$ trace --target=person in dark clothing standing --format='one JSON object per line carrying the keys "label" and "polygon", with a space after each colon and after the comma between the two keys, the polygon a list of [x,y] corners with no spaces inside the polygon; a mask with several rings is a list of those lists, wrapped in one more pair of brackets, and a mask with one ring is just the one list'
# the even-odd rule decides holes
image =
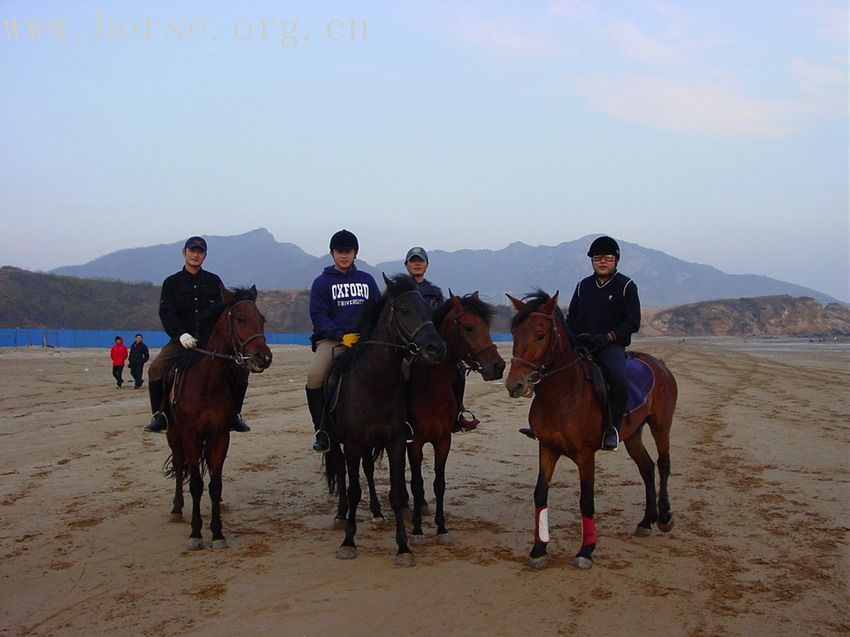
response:
{"label": "person in dark clothing standing", "polygon": [[580,281],[576,287],[570,303],[566,323],[578,343],[588,347],[602,368],[610,389],[611,424],[605,427],[602,444],[604,450],[617,450],[619,441],[619,427],[625,411],[626,397],[625,370],[625,348],[631,343],[631,335],[639,330],[641,311],[637,287],[633,280],[619,272],[620,248],[615,240],[607,236],[600,236],[592,242],[587,254],[590,258],[594,274]]}
{"label": "person in dark clothing standing", "polygon": [[369,273],[358,270],[354,263],[359,250],[359,243],[356,236],[344,228],[331,237],[329,246],[333,264],[324,268],[323,272],[312,283],[309,302],[310,314],[313,325],[312,341],[314,354],[309,365],[305,390],[309,409],[315,432],[312,450],[319,453],[326,453],[330,447],[329,435],[322,428],[322,415],[325,379],[334,359],[342,350],[341,346],[352,347],[360,337],[355,331],[363,304],[370,300],[377,300],[381,294],[374,279]]}
{"label": "person in dark clothing standing", "polygon": [[147,346],[143,341],[143,335],[136,333],[134,341],[129,350],[128,364],[130,369],[131,374],[134,380],[134,389],[140,388],[143,383],[143,369],[144,365],[149,359],[149,350]]}
{"label": "person in dark clothing standing", "polygon": [[123,368],[128,356],[128,351],[126,347],[123,343],[122,337],[116,336],[114,340],[114,344],[110,350],[110,356],[112,363],[112,374],[116,381],[117,388],[121,388],[123,384]]}
{"label": "person in dark clothing standing", "polygon": [[[153,419],[143,430],[157,433],[167,430],[167,420],[161,409],[165,397],[164,378],[170,365],[186,351],[195,348],[206,340],[214,325],[216,307],[222,302],[222,281],[215,273],[201,269],[207,254],[207,243],[202,237],[194,236],[187,240],[182,251],[185,263],[182,270],[166,278],[163,283],[160,297],[159,316],[165,331],[171,338],[150,365],[148,373],[149,389]],[[241,418],[241,410],[248,384],[248,370],[234,366],[228,371],[228,385],[231,391],[237,413],[230,429],[239,432],[251,431]]]}
{"label": "person in dark clothing standing", "polygon": [[[404,264],[410,276],[416,281],[419,291],[435,312],[445,301],[441,288],[424,278],[429,265],[429,257],[424,248],[416,246],[407,251]],[[453,390],[459,409],[457,417],[452,429],[453,433],[470,431],[476,428],[480,422],[473,413],[464,407],[463,400],[465,392],[465,371],[461,363],[453,385]]]}

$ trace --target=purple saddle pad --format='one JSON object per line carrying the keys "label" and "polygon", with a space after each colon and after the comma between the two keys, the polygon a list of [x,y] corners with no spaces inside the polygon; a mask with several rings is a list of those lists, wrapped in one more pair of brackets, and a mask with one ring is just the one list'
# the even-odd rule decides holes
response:
{"label": "purple saddle pad", "polygon": [[654,376],[650,367],[638,358],[630,357],[626,359],[626,382],[627,390],[626,411],[630,413],[643,406],[654,385]]}

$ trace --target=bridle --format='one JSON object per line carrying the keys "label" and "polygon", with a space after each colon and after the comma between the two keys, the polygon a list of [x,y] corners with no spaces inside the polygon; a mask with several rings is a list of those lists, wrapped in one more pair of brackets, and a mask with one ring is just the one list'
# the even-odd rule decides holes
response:
{"label": "bridle", "polygon": [[464,313],[472,311],[464,307],[452,320],[454,324],[461,329],[454,330],[453,340],[459,351],[468,351],[460,356],[461,362],[467,375],[473,372],[482,372],[484,368],[479,361],[481,355],[491,350],[497,351],[497,346],[492,341],[479,348],[475,349],[464,347],[465,343],[460,342],[460,332],[463,328],[460,325],[459,320]]}
{"label": "bridle", "polygon": [[417,335],[426,327],[435,325],[430,319],[422,321],[414,330],[407,330],[399,318],[395,310],[395,305],[398,300],[407,295],[419,295],[421,298],[421,293],[417,290],[408,290],[391,299],[389,303],[390,325],[394,328],[403,344],[388,341],[372,340],[357,341],[357,346],[368,345],[378,345],[401,350],[414,357],[418,356],[421,352],[421,348],[414,341]]}
{"label": "bridle", "polygon": [[[592,350],[582,354],[577,354],[575,359],[564,365],[551,370],[547,370],[547,363],[536,364],[519,357],[512,357],[511,362],[512,367],[516,363],[522,364],[532,369],[528,377],[528,383],[531,385],[536,385],[546,378],[564,370],[579,364],[584,360],[590,358]],[[563,345],[559,331],[557,329],[555,315],[542,312],[532,312],[525,318],[527,319],[535,316],[545,318],[551,321],[552,329],[558,349],[555,356],[563,351]],[[551,342],[547,350],[547,353],[551,348]]]}
{"label": "bridle", "polygon": [[241,304],[246,303],[254,304],[255,301],[248,299],[238,301],[228,308],[227,315],[228,335],[234,354],[230,355],[195,347],[193,351],[215,358],[219,358],[232,361],[239,366],[247,366],[252,356],[246,356],[244,353],[245,346],[254,339],[264,337],[264,332],[257,333],[241,341],[236,335],[233,325],[233,310]]}

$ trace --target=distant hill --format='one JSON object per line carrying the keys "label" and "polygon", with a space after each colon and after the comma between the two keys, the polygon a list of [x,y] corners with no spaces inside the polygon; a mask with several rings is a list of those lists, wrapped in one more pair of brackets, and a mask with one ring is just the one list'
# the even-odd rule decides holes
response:
{"label": "distant hill", "polygon": [[[159,285],[140,283],[135,284],[37,273],[7,266],[0,268],[0,327],[162,330],[158,315]],[[837,302],[824,307],[814,298],[797,298],[782,295],[703,302],[644,313],[642,335],[698,336],[709,335],[771,336],[807,336],[850,335],[850,309]],[[310,332],[309,293],[306,289],[293,290],[260,290],[258,306],[267,319],[266,328],[269,332]],[[506,306],[498,306],[492,327],[494,332],[508,333],[513,311]]]}
{"label": "distant hill", "polygon": [[[450,252],[429,248],[430,262],[428,277],[446,291],[450,288],[459,295],[477,290],[486,301],[505,304],[505,292],[518,296],[538,287],[550,293],[560,290],[563,302],[567,304],[577,282],[590,272],[586,249],[593,237],[588,236],[553,246],[530,246],[518,241],[500,250],[462,250]],[[623,256],[623,271],[637,282],[643,307],[661,308],[707,300],[785,294],[796,297],[809,296],[825,304],[838,300],[815,290],[755,274],[730,275],[710,266],[683,261],[656,250],[621,241]],[[261,289],[305,289],[330,261],[329,256],[311,256],[293,243],[278,243],[270,232],[261,228],[238,236],[207,236],[210,254],[206,265],[229,285],[256,285]],[[51,271],[55,274],[160,284],[165,277],[182,267],[181,242],[170,244],[119,250],[82,265],[64,266]],[[358,267],[372,273],[381,284],[380,273],[392,274],[404,271],[401,256],[409,246],[400,246],[398,261],[381,262],[374,267],[358,259]]]}
{"label": "distant hill", "polygon": [[824,306],[814,298],[795,298],[785,295],[764,297],[732,299],[696,303],[672,308],[658,312],[649,320],[646,332],[675,336],[793,336],[810,337],[850,335],[850,309],[843,305],[835,303]]}

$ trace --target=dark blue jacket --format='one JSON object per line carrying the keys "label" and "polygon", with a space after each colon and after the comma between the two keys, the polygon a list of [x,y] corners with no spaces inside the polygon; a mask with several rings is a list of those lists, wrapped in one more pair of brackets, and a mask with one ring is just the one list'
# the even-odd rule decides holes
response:
{"label": "dark blue jacket", "polygon": [[429,304],[433,311],[440,307],[445,300],[441,288],[435,285],[426,279],[423,279],[421,283],[418,283],[418,290]]}
{"label": "dark blue jacket", "polygon": [[184,268],[182,270],[166,278],[163,283],[160,296],[159,315],[165,332],[173,339],[179,338],[182,333],[188,333],[201,340],[205,339],[211,330],[218,315],[215,311],[216,307],[222,300],[221,291],[223,284],[217,275],[202,269],[193,275]]}
{"label": "dark blue jacket", "polygon": [[616,338],[614,342],[624,347],[630,344],[632,334],[639,330],[641,313],[637,287],[633,280],[617,271],[606,283],[600,286],[594,274],[585,278],[577,285],[570,303],[566,323],[571,332],[576,336],[583,333],[596,334],[606,334],[612,331]]}
{"label": "dark blue jacket", "polygon": [[376,300],[381,294],[373,277],[366,272],[360,271],[353,265],[347,273],[342,273],[332,265],[326,267],[320,276],[312,282],[310,298],[310,314],[313,325],[313,335],[314,341],[325,339],[341,340],[344,334],[355,331],[362,305],[368,300]]}

